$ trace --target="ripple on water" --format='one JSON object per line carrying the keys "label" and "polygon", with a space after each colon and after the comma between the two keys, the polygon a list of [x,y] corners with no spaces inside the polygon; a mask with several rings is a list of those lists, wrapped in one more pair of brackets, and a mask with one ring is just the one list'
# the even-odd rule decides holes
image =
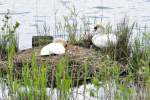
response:
{"label": "ripple on water", "polygon": [[94,6],[96,7],[91,7],[97,9],[103,9],[108,10],[115,9],[110,7],[104,6]]}
{"label": "ripple on water", "polygon": [[36,17],[40,18],[44,18],[49,17],[51,16],[43,16],[45,15],[41,16],[43,15],[39,16],[41,15],[36,16],[38,15],[34,16],[32,17],[38,18]]}
{"label": "ripple on water", "polygon": [[[8,14],[13,15],[20,15],[32,13],[30,12],[11,12]],[[1,14],[0,12],[0,15],[6,15],[7,13],[6,12],[2,12]]]}
{"label": "ripple on water", "polygon": [[144,0],[144,2],[150,2],[150,0]]}
{"label": "ripple on water", "polygon": [[89,18],[93,18],[98,19],[104,18],[107,19],[111,17],[106,16],[86,16]]}
{"label": "ripple on water", "polygon": [[9,3],[7,2],[1,2],[0,0],[0,5],[4,5]]}
{"label": "ripple on water", "polygon": [[64,5],[71,3],[71,1],[68,1],[64,0],[66,1],[62,0],[58,2],[62,3]]}
{"label": "ripple on water", "polygon": [[43,20],[37,19],[39,20],[35,20],[35,22],[46,22]]}

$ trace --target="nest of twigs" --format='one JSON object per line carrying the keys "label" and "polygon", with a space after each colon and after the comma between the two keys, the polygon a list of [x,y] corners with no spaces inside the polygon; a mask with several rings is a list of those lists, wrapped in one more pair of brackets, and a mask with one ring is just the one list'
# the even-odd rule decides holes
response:
{"label": "nest of twigs", "polygon": [[[66,52],[64,55],[58,55],[42,56],[38,55],[40,54],[41,47],[38,47],[25,50],[19,52],[15,55],[13,59],[13,63],[15,67],[15,71],[20,72],[24,64],[28,63],[32,68],[31,62],[32,64],[32,55],[34,50],[35,56],[36,61],[38,65],[39,66],[40,66],[44,63],[48,63],[46,64],[49,66],[48,77],[50,85],[52,80],[55,81],[55,75],[57,67],[61,59],[64,59],[62,58],[67,57],[69,66],[68,68],[70,73],[72,74],[72,78],[75,80],[83,80],[84,76],[84,64],[87,64],[88,71],[87,78],[91,77],[95,72],[97,68],[100,63],[100,55],[98,55],[94,49],[90,49],[78,46],[72,45],[68,45]],[[7,67],[7,61],[0,61],[1,69],[4,71]]]}

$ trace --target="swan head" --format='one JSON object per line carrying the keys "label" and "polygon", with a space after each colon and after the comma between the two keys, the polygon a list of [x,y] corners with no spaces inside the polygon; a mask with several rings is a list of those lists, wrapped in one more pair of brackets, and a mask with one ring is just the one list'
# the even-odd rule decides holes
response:
{"label": "swan head", "polygon": [[66,49],[67,47],[67,42],[63,39],[61,38],[57,38],[53,40],[53,43],[58,43],[62,44]]}
{"label": "swan head", "polygon": [[97,24],[94,28],[94,33],[97,34],[104,34],[105,29],[103,25],[101,24]]}

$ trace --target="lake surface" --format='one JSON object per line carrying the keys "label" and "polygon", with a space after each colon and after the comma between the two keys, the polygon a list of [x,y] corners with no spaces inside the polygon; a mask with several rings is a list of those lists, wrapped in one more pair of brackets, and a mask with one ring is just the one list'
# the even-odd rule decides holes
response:
{"label": "lake surface", "polygon": [[[50,27],[49,34],[52,35],[56,32],[55,24],[56,24],[63,21],[63,17],[67,15],[68,15],[69,11],[68,12],[68,7],[73,7],[73,5],[75,6],[76,10],[79,14],[79,16],[84,16],[89,19],[90,23],[92,24],[95,20],[98,22],[106,22],[104,23],[110,22],[113,24],[119,23],[121,19],[125,17],[126,16],[128,16],[131,21],[135,21],[138,22],[143,28],[146,24],[147,25],[149,26],[150,20],[150,0],[29,0],[31,1],[23,0],[0,0],[0,19],[2,19],[4,15],[7,11],[7,9],[10,9],[10,13],[12,17],[13,21],[18,21],[22,24],[21,25],[18,31],[19,37],[19,48],[22,49],[31,48],[32,46],[32,37],[33,35],[37,35],[37,25],[39,30],[42,30],[42,28],[44,24],[48,27]],[[2,22],[0,22],[0,25],[2,25]]]}

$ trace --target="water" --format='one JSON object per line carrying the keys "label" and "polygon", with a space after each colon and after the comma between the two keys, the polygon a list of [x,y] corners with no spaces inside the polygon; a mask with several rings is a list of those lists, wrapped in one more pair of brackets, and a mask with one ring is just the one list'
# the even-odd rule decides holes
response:
{"label": "water", "polygon": [[[150,16],[149,9],[150,1],[148,0],[30,0],[30,2],[26,0],[0,0],[0,20],[7,11],[7,9],[10,9],[11,15],[13,19],[13,21],[18,21],[22,24],[21,25],[18,31],[19,37],[19,48],[22,49],[31,48],[32,46],[31,41],[32,43],[32,37],[33,35],[37,35],[37,30],[36,26],[38,25],[40,30],[45,23],[47,27],[50,27],[50,31],[48,33],[52,35],[56,32],[55,28],[55,24],[62,22],[64,16],[68,14],[68,7],[72,7],[72,5],[75,5],[76,10],[79,12],[79,16],[85,16],[89,19],[92,24],[96,17],[96,21],[100,22],[101,21],[106,23],[107,22],[111,22],[113,25],[119,22],[125,16],[129,16],[129,18],[132,22],[134,21],[138,22],[143,28],[145,25],[149,25],[150,21]],[[0,25],[2,25],[2,22],[0,22]]]}
{"label": "water", "polygon": [[[82,85],[78,87],[74,87],[70,89],[70,92],[68,96],[69,96],[69,100],[100,100],[115,100],[115,99],[117,95],[121,97],[125,94],[125,91],[121,91],[115,82],[116,81],[110,81],[112,82],[107,82],[107,83],[102,85],[99,87],[94,86],[94,84],[90,84],[90,83],[86,85]],[[131,100],[138,100],[138,98],[142,97],[142,100],[146,100],[146,98],[148,95],[146,89],[141,89],[136,87],[136,86],[129,84],[131,85],[129,85],[128,84],[126,88],[129,88],[129,87],[130,86],[130,88],[133,91],[131,95],[131,92],[129,97],[130,99]],[[9,86],[7,85],[6,84],[4,81],[0,80],[0,100],[4,100],[8,99],[9,100],[11,99]],[[55,89],[50,88],[46,88],[46,95],[52,99],[53,100],[59,100],[60,95],[60,91],[58,89],[54,88]],[[31,92],[31,88],[23,86],[22,86],[18,88],[16,94],[12,95],[16,97],[17,97],[18,93],[25,93],[27,93]],[[40,90],[36,90],[34,91],[38,91]]]}

